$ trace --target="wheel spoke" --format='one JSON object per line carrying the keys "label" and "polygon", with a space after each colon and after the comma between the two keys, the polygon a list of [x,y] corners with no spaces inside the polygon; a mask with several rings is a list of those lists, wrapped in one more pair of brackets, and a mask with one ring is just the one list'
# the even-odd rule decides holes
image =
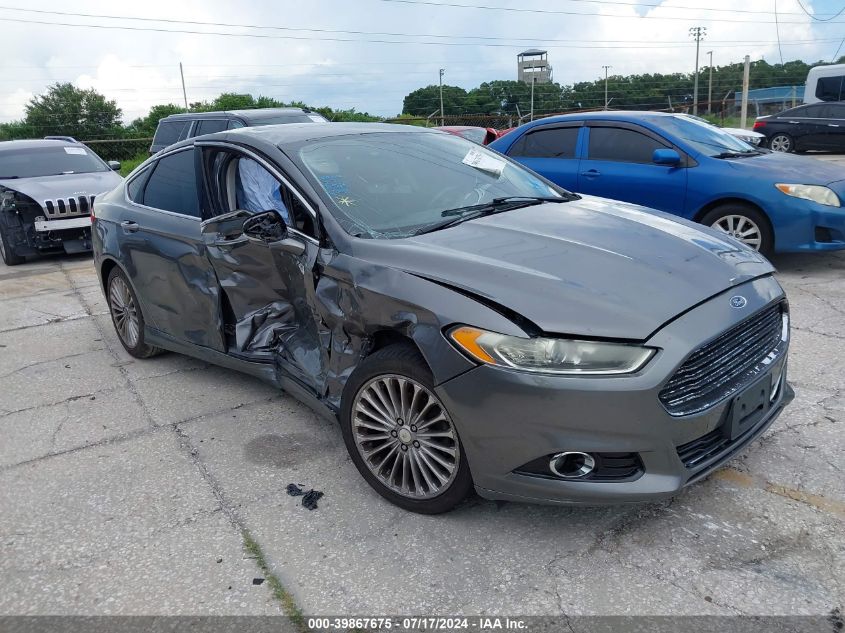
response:
{"label": "wheel spoke", "polygon": [[[459,464],[459,455],[454,427],[445,409],[433,391],[410,377],[394,374],[376,376],[361,387],[353,400],[353,435],[357,449],[371,473],[386,487],[403,496],[414,499],[427,499],[441,494],[456,477]],[[404,424],[397,424],[400,418]]]}

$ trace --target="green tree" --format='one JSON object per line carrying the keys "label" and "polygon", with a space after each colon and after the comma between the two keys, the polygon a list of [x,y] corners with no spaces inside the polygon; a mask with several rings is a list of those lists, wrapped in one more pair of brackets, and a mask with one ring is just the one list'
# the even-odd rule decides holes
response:
{"label": "green tree", "polygon": [[25,115],[24,124],[35,131],[34,136],[57,135],[69,135],[84,140],[121,136],[123,131],[121,120],[122,112],[114,100],[108,100],[101,94],[92,89],[83,90],[76,87],[71,83],[56,83],[48,88],[46,93],[33,98],[25,107]]}
{"label": "green tree", "polygon": [[[424,117],[429,116],[432,112],[439,111],[440,105],[440,87],[436,85],[430,85],[424,88],[417,89],[406,96],[403,101],[403,113]],[[445,114],[458,114],[464,112],[467,93],[462,87],[443,85],[443,105]]]}
{"label": "green tree", "polygon": [[148,114],[144,117],[136,119],[126,128],[127,135],[137,137],[152,137],[156,130],[159,120],[173,114],[185,112],[185,108],[172,104],[161,104],[153,106]]}

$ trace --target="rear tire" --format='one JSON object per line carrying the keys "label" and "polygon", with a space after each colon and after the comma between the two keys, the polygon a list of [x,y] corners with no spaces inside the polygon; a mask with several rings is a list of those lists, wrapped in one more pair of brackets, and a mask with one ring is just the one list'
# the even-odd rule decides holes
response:
{"label": "rear tire", "polygon": [[783,133],[778,133],[771,137],[768,144],[771,151],[787,153],[795,151],[795,144],[794,140],[790,135]]}
{"label": "rear tire", "polygon": [[728,234],[768,257],[774,252],[774,236],[768,219],[760,210],[738,203],[727,203],[713,209],[703,216],[700,222],[705,225]]}
{"label": "rear tire", "polygon": [[472,480],[467,461],[451,417],[435,393],[432,374],[415,346],[400,343],[387,346],[368,356],[352,374],[345,388],[341,406],[340,419],[343,436],[349,455],[360,473],[375,491],[394,504],[409,511],[425,514],[435,514],[448,511],[465,499],[472,489]]}
{"label": "rear tire", "polygon": [[5,264],[8,266],[15,266],[25,262],[25,258],[16,254],[7,236],[7,231],[0,219],[0,256]]}
{"label": "rear tire", "polygon": [[146,344],[144,335],[145,321],[135,292],[127,277],[119,267],[115,266],[111,271],[108,277],[106,287],[106,296],[115,329],[121,343],[128,353],[132,356],[140,359],[149,358],[164,352],[160,348]]}

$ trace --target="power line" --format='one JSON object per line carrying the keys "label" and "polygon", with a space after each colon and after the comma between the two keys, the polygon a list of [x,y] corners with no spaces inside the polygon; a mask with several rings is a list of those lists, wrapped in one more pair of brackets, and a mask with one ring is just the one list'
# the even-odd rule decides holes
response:
{"label": "power line", "polygon": [[[403,41],[359,38],[359,39],[324,37],[310,37],[286,35],[282,36],[251,33],[235,33],[215,31],[199,31],[180,29],[165,29],[150,27],[137,27],[118,25],[102,25],[43,21],[0,17],[0,22],[26,23],[53,26],[88,28],[107,30],[120,30],[140,32],[153,32],[221,36],[280,40],[330,41],[360,43],[406,44],[445,46],[472,46],[506,48],[513,48],[517,44],[458,42],[436,42],[407,40]],[[585,46],[585,42],[577,42],[570,44],[552,44],[547,47],[565,49],[575,48],[608,49],[627,49],[634,48],[645,50],[667,48],[661,44],[651,46],[641,45],[633,47],[620,40],[618,45]],[[727,45],[717,45],[726,48],[734,48],[745,47],[745,43]],[[807,39],[806,43],[814,43]],[[536,43],[537,39],[531,40]]]}
{"label": "power line", "polygon": [[828,22],[834,19],[840,15],[845,11],[845,5],[836,13],[827,18],[823,19],[817,17],[806,9],[801,0],[797,0],[798,3],[803,12],[812,19],[816,21],[823,22]]}
{"label": "power line", "polygon": [[783,65],[783,57],[780,39],[779,30],[778,17],[777,4],[777,0],[773,0],[774,4],[774,10],[776,33],[779,53],[781,65]]}
{"label": "power line", "polygon": [[[523,8],[468,4],[463,4],[455,2],[435,2],[431,0],[377,0],[381,2],[411,5],[421,5],[453,8],[476,9],[494,11],[502,11],[522,13],[572,15],[641,19],[684,20],[688,21],[692,19],[678,16],[627,16],[611,14],[593,13],[584,13],[561,10]],[[750,24],[773,23],[772,21],[748,20],[736,20],[725,18],[717,18],[702,18],[708,21],[719,22],[734,22]],[[844,9],[824,22],[829,22],[840,15],[845,9]],[[688,9],[707,10],[702,7],[683,7]],[[747,12],[737,9],[729,9],[733,13]],[[793,21],[788,23],[803,24],[803,21]],[[641,5],[655,7],[661,5]],[[631,6],[629,3],[620,3]],[[572,0],[576,1],[587,1],[585,0]],[[836,22],[841,25],[844,22]],[[767,11],[762,13],[771,13]]]}

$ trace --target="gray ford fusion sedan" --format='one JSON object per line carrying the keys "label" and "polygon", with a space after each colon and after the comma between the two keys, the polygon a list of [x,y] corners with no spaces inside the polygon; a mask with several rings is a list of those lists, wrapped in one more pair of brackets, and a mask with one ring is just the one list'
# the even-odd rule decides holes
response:
{"label": "gray ford fusion sedan", "polygon": [[338,422],[353,463],[376,492],[405,509],[425,513],[446,512],[474,489],[485,498],[551,503],[615,503],[660,499],[708,475],[769,427],[793,395],[785,377],[790,318],[786,298],[766,259],[724,234],[627,203],[571,194],[503,156],[455,136],[414,127],[376,124],[288,125],[227,131],[179,143],[144,162],[116,189],[95,201],[93,227],[95,262],[119,337],[129,354],[142,359],[168,349],[257,376],[281,388]]}

